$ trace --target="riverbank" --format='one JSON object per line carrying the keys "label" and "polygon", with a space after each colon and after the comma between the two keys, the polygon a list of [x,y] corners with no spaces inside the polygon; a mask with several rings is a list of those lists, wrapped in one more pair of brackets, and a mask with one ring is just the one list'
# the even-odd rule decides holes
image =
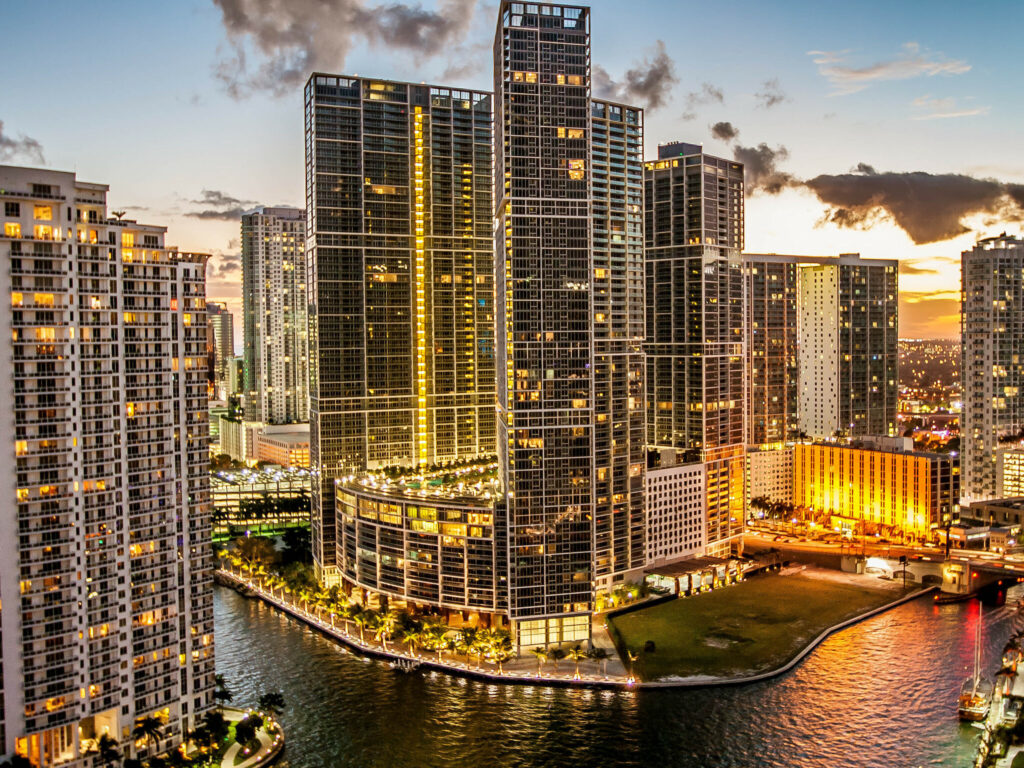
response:
{"label": "riverbank", "polygon": [[800,566],[757,577],[705,593],[665,602],[608,618],[622,655],[630,651],[639,656],[637,675],[646,681],[670,680],[743,679],[782,668],[825,631],[887,605],[911,593],[892,582],[873,577]]}
{"label": "riverbank", "polygon": [[930,592],[933,588],[917,591],[826,628],[786,663],[776,668],[754,674],[731,677],[703,676],[664,680],[638,681],[628,674],[577,672],[570,661],[565,662],[573,671],[560,675],[557,668],[548,674],[538,670],[537,664],[527,659],[517,659],[506,664],[504,669],[492,671],[466,663],[429,656],[412,649],[403,651],[370,641],[349,632],[347,626],[339,626],[334,620],[328,621],[283,596],[276,595],[241,576],[221,568],[217,573],[221,579],[245,596],[265,602],[361,655],[391,663],[396,669],[407,671],[420,669],[489,682],[533,686],[603,689],[637,689],[694,688],[742,685],[775,677],[790,671],[827,637],[838,631]]}

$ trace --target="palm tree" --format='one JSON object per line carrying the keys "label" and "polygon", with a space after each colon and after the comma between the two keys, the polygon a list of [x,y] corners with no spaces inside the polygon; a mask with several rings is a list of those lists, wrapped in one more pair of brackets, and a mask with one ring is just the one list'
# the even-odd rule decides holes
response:
{"label": "palm tree", "polygon": [[556,647],[549,651],[549,657],[554,663],[555,670],[557,673],[558,666],[558,662],[566,657],[566,653],[564,649]]}
{"label": "palm tree", "polygon": [[437,653],[437,660],[440,664],[448,629],[444,624],[430,624],[423,629],[426,637],[426,645]]}
{"label": "palm tree", "polygon": [[208,710],[203,716],[203,725],[207,730],[212,743],[217,743],[224,739],[227,735],[229,730],[229,725],[222,712],[215,710]]}
{"label": "palm tree", "polygon": [[273,716],[279,716],[285,707],[285,700],[283,695],[280,691],[265,692],[259,697],[258,701],[259,709]]}
{"label": "palm tree", "polygon": [[464,627],[457,633],[456,640],[459,651],[464,653],[466,657],[467,665],[470,663],[470,658],[476,649],[474,648],[483,638],[481,631],[477,628],[473,627]]}
{"label": "palm tree", "polygon": [[388,652],[387,641],[391,636],[397,623],[397,613],[393,608],[379,615],[376,623],[375,634],[376,639],[381,642],[385,652]]}
{"label": "palm tree", "polygon": [[625,649],[629,663],[629,681],[631,682],[635,681],[634,668],[634,663],[639,659],[639,654],[629,649]]}
{"label": "palm tree", "polygon": [[301,601],[304,613],[305,611],[308,615],[308,603],[313,599],[314,591],[308,587],[303,587],[298,590],[296,596],[297,600]]}
{"label": "palm tree", "polygon": [[414,627],[411,627],[404,630],[402,634],[402,641],[411,651],[413,655],[416,655],[417,650],[417,646],[423,637],[421,631]]}
{"label": "palm tree", "polygon": [[164,722],[161,718],[154,716],[147,716],[136,720],[132,733],[133,739],[145,741],[148,752],[148,747],[158,745],[159,741],[163,736]]}
{"label": "palm tree", "polygon": [[345,633],[348,634],[349,630],[349,624],[362,609],[358,604],[350,603],[347,602],[337,609],[338,616],[344,621],[345,627]]}
{"label": "palm tree", "polygon": [[588,657],[588,653],[579,644],[569,649],[568,654],[570,658],[574,661],[575,665],[574,679],[580,679],[579,666],[580,661]]}
{"label": "palm tree", "polygon": [[535,647],[530,649],[530,651],[537,659],[538,663],[537,676],[541,676],[543,664],[547,662],[549,657],[547,649],[542,647]]}
{"label": "palm tree", "polygon": [[353,616],[353,620],[360,629],[360,641],[365,643],[365,629],[375,627],[377,618],[377,613],[370,609],[366,609]]}
{"label": "palm tree", "polygon": [[122,757],[118,741],[107,733],[103,733],[100,737],[97,743],[98,752],[101,763],[109,768],[115,765]]}
{"label": "palm tree", "polygon": [[224,703],[233,701],[233,693],[228,689],[225,678],[222,674],[215,674],[215,690],[213,694],[214,699],[218,701],[222,707]]}
{"label": "palm tree", "polygon": [[608,651],[602,647],[594,647],[590,652],[590,657],[601,664],[605,679],[607,679],[607,663],[611,657]]}
{"label": "palm tree", "polygon": [[492,630],[489,636],[489,642],[491,654],[497,663],[499,668],[499,675],[503,674],[503,663],[514,656],[511,638],[507,631],[501,630]]}

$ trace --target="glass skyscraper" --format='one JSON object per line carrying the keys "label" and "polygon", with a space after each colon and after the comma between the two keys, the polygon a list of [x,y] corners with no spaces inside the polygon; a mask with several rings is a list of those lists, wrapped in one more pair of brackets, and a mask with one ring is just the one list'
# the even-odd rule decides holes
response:
{"label": "glass skyscraper", "polygon": [[313,545],[318,570],[329,580],[337,577],[334,480],[353,472],[399,466],[424,469],[440,463],[479,458],[494,453],[494,401],[492,159],[493,118],[490,93],[315,73],[305,88],[306,170],[309,295],[311,465],[318,478],[313,487]]}
{"label": "glass skyscraper", "polygon": [[637,442],[642,417],[641,330],[641,184],[642,112],[634,107],[590,100],[590,9],[579,6],[502,2],[495,41],[496,167],[495,179],[498,436],[499,469],[505,494],[496,511],[497,534],[508,572],[508,608],[520,646],[588,639],[595,589],[599,581],[610,582],[643,565],[642,452]]}

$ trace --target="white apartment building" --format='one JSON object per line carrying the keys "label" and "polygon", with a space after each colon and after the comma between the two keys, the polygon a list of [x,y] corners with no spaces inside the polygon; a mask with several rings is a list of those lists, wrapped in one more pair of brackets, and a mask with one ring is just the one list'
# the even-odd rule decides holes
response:
{"label": "white apartment building", "polygon": [[305,239],[305,214],[302,209],[279,207],[260,207],[243,214],[241,227],[245,379],[245,411],[247,420],[275,424],[309,422],[308,345]]}
{"label": "white apartment building", "polygon": [[648,469],[645,476],[646,520],[646,567],[658,566],[684,559],[705,555],[708,544],[705,505],[705,477],[704,464],[699,462],[663,468]]}
{"label": "white apartment building", "polygon": [[73,173],[0,166],[0,247],[2,295],[6,305],[0,317],[0,433],[8,444],[0,456],[0,498],[5,500],[0,526],[0,650],[2,661],[1,752],[22,754],[37,766],[93,764],[85,755],[104,733],[118,740],[127,755],[138,754],[130,734],[138,717],[157,716],[166,722],[160,750],[172,747],[212,703],[214,668],[208,462],[205,255],[182,253],[164,244],[165,228],[107,217],[105,185],[80,182]]}
{"label": "white apartment building", "polygon": [[973,249],[962,253],[962,359],[963,405],[961,420],[962,452],[962,494],[965,502],[986,500],[997,496],[998,455],[1001,449],[1016,444],[1024,430],[1024,345],[1021,327],[1024,320],[1024,240],[1005,235],[980,240]]}
{"label": "white apartment building", "polygon": [[746,481],[746,500],[748,510],[752,500],[758,498],[766,498],[772,501],[791,502],[793,497],[793,448],[789,447],[770,450],[751,450],[747,452],[746,459],[747,476]]}

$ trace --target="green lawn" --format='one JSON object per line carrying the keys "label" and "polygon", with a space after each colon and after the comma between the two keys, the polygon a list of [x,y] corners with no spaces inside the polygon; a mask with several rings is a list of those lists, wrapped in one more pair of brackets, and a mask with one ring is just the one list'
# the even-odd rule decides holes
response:
{"label": "green lawn", "polygon": [[647,681],[669,676],[703,676],[720,677],[741,676],[771,670],[787,662],[827,627],[897,599],[903,592],[865,587],[795,574],[785,576],[773,575],[755,578],[736,585],[695,596],[672,601],[616,617],[610,621],[621,639],[620,646],[639,652],[648,640],[654,640],[655,652],[643,654],[636,664],[636,674]]}

